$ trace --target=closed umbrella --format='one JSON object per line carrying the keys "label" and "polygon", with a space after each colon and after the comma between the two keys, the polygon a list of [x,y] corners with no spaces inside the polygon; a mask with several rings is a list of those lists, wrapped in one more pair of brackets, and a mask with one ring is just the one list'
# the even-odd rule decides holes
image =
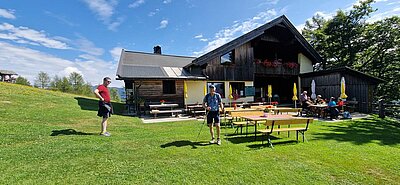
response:
{"label": "closed umbrella", "polygon": [[233,86],[229,85],[229,101],[230,99],[229,103],[230,101],[230,107],[231,105],[231,101],[233,98],[233,94],[232,87]]}
{"label": "closed umbrella", "polygon": [[272,85],[268,85],[268,96],[270,104],[271,104],[272,92]]}
{"label": "closed umbrella", "polygon": [[207,95],[207,82],[205,82],[204,89],[204,95]]}
{"label": "closed umbrella", "polygon": [[187,93],[188,89],[187,91],[187,85],[185,80],[184,83],[184,96],[186,100],[188,97],[188,91]]}
{"label": "closed umbrella", "polygon": [[297,108],[296,101],[298,100],[297,95],[297,90],[296,83],[294,83],[293,90],[293,95],[292,99],[294,102],[295,108]]}
{"label": "closed umbrella", "polygon": [[341,79],[341,93],[340,97],[344,102],[348,96],[345,94],[345,79],[343,76]]}
{"label": "closed umbrella", "polygon": [[315,88],[316,85],[314,80],[312,80],[311,86],[311,90],[312,94],[311,95],[311,99],[315,99],[314,100],[316,99]]}

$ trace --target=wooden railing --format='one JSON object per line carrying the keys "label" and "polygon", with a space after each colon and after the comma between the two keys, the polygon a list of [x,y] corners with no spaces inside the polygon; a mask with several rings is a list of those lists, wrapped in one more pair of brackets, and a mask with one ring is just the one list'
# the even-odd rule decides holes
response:
{"label": "wooden railing", "polygon": [[283,64],[279,64],[275,66],[267,67],[265,65],[261,64],[254,64],[255,68],[255,73],[259,74],[278,75],[298,75],[300,70],[299,71],[299,67],[291,68],[288,67]]}
{"label": "wooden railing", "polygon": [[380,100],[377,102],[372,103],[373,109],[373,113],[374,113],[378,114],[380,118],[384,118],[386,116],[395,118],[400,119],[400,105],[388,102],[390,103],[385,103],[384,100]]}

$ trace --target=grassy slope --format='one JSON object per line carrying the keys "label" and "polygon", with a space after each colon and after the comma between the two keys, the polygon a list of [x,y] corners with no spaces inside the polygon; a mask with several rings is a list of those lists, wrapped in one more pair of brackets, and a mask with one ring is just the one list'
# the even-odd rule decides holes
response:
{"label": "grassy slope", "polygon": [[[280,139],[273,140],[276,144],[274,149],[263,147],[260,141],[253,141],[252,138],[230,137],[229,141],[223,140],[223,146],[205,144],[209,137],[207,129],[204,127],[198,143],[194,141],[200,127],[199,121],[151,124],[142,124],[137,118],[115,115],[111,119],[110,131],[113,135],[108,138],[98,136],[100,118],[96,117],[96,101],[89,98],[9,84],[0,83],[0,184],[16,183],[21,184],[119,184],[123,183],[136,184],[192,183],[201,184],[259,184],[264,183],[295,184],[307,184],[311,182],[319,184],[395,184],[400,182],[400,124],[397,122],[375,118],[337,123],[316,122],[307,133],[308,143],[293,143],[295,133],[288,139],[285,134],[275,136]],[[223,129],[223,133],[233,133],[233,129]]]}

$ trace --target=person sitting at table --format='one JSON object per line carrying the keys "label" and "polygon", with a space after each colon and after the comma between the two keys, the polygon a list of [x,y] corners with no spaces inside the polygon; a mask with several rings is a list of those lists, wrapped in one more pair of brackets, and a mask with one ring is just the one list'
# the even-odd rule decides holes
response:
{"label": "person sitting at table", "polygon": [[341,98],[339,98],[337,104],[339,110],[341,110],[342,109],[344,105],[344,100],[343,102]]}
{"label": "person sitting at table", "polygon": [[326,104],[325,100],[323,99],[321,95],[317,95],[316,104]]}
{"label": "person sitting at table", "polygon": [[336,119],[338,116],[339,112],[337,108],[337,104],[334,97],[331,97],[329,102],[328,104],[328,108],[326,109],[326,113],[329,114],[331,119]]}

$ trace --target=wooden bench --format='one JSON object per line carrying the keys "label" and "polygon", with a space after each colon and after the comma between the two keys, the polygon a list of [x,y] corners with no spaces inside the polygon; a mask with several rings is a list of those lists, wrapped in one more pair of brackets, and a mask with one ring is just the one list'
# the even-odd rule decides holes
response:
{"label": "wooden bench", "polygon": [[238,129],[240,128],[241,129],[241,133],[242,135],[242,130],[243,126],[246,126],[246,134],[247,132],[247,126],[250,124],[254,124],[253,122],[245,121],[239,119],[240,121],[236,121],[239,120],[236,118],[240,118],[244,116],[262,116],[264,115],[264,111],[256,110],[248,110],[246,111],[245,109],[241,111],[235,111],[230,113],[230,115],[232,118],[232,124],[233,128],[235,126],[237,127],[234,133],[238,133]]}
{"label": "wooden bench", "polygon": [[151,109],[150,114],[154,114],[154,118],[158,117],[157,116],[157,114],[167,113],[171,113],[171,116],[173,116],[177,117],[178,114],[176,113],[180,113],[183,111],[181,110],[152,110]]}
{"label": "wooden bench", "polygon": [[274,108],[268,109],[274,111],[275,115],[276,114],[282,113],[281,114],[284,112],[288,113],[291,112],[295,112],[299,115],[301,115],[302,108],[287,108],[279,107],[281,108],[277,107],[279,108]]}
{"label": "wooden bench", "polygon": [[[288,119],[268,120],[265,123],[266,129],[260,130],[257,131],[263,134],[262,145],[264,141],[264,136],[267,135],[267,139],[268,143],[271,148],[273,147],[270,139],[270,135],[274,132],[283,132],[287,131],[289,137],[289,132],[292,131],[296,131],[296,139],[298,142],[298,133],[301,133],[303,137],[303,141],[304,143],[305,133],[308,129],[309,124],[313,122],[313,118],[296,118],[292,119]],[[288,127],[286,128],[279,128],[284,125],[288,125]],[[290,125],[296,125],[299,127],[290,127]]]}

